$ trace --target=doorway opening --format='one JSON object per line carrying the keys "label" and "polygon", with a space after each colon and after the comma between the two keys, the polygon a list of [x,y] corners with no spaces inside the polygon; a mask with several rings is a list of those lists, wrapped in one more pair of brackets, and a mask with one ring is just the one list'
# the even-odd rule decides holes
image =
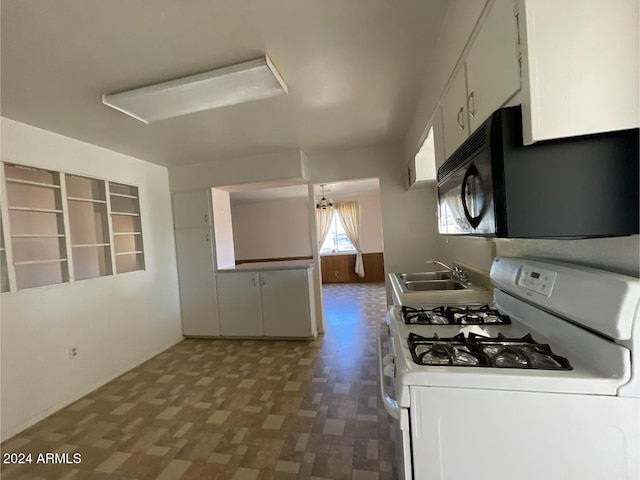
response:
{"label": "doorway opening", "polygon": [[315,184],[313,188],[316,207],[316,229],[318,244],[314,246],[319,257],[322,285],[356,283],[380,283],[385,281],[384,272],[384,251],[379,178],[368,178],[348,181]]}

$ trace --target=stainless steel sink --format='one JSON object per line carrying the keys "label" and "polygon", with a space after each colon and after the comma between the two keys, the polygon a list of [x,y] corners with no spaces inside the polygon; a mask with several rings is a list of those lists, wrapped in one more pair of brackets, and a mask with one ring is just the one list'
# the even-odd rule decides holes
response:
{"label": "stainless steel sink", "polygon": [[456,280],[409,280],[401,282],[401,286],[408,291],[434,291],[457,290],[467,289],[467,286]]}
{"label": "stainless steel sink", "polygon": [[400,274],[398,276],[402,282],[412,281],[435,280],[450,280],[453,278],[451,272],[447,271],[434,271],[432,272],[406,273]]}

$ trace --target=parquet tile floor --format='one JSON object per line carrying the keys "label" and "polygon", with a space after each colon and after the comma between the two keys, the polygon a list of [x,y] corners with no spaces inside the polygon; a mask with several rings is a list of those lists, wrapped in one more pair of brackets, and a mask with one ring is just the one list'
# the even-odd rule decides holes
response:
{"label": "parquet tile floor", "polygon": [[161,480],[230,479],[235,480],[304,479],[393,480],[394,450],[389,419],[378,397],[376,334],[386,309],[384,284],[351,284],[347,285],[327,285],[323,288],[326,332],[313,341],[225,340],[187,339],[2,444],[2,452],[30,452],[34,455],[46,452],[81,454],[81,463],[63,465],[58,464],[2,465],[1,479],[156,479]]}

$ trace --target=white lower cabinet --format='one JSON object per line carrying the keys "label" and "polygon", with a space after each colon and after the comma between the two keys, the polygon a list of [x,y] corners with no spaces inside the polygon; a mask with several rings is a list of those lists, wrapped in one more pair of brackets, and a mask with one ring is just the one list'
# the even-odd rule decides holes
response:
{"label": "white lower cabinet", "polygon": [[184,336],[220,336],[220,328],[217,313],[215,279],[211,228],[193,228],[191,229],[180,229],[175,231],[177,257],[183,329]]}
{"label": "white lower cabinet", "polygon": [[263,328],[261,314],[261,305],[259,281],[259,274],[255,272],[226,272],[216,274],[218,290],[218,301],[221,336],[263,336]]}
{"label": "white lower cabinet", "polygon": [[277,337],[310,338],[316,334],[315,319],[309,269],[290,269],[288,270],[273,270],[257,272],[225,272],[217,274],[218,299],[221,335],[239,337]]}
{"label": "white lower cabinet", "polygon": [[260,273],[261,281],[262,307],[264,326],[264,335],[278,337],[309,337],[313,335],[312,328],[310,302],[311,297],[310,293],[309,270],[284,270],[282,271],[269,271]]}

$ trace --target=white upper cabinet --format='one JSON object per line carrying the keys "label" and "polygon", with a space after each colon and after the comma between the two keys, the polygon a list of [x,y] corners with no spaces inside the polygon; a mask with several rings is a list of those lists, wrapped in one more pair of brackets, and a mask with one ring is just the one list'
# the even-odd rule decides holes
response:
{"label": "white upper cabinet", "polygon": [[456,73],[449,88],[442,101],[442,109],[444,144],[444,154],[447,159],[463,142],[466,138],[496,110],[501,107],[521,89],[521,81],[518,37],[518,25],[514,0],[494,0],[468,52],[464,62]]}
{"label": "white upper cabinet", "polygon": [[466,59],[467,83],[467,107],[469,115],[470,132],[475,131],[494,111],[498,109],[521,88],[521,78],[519,60],[518,37],[518,24],[513,0],[496,0],[485,19],[481,28],[470,49]]}
{"label": "white upper cabinet", "polygon": [[458,148],[469,135],[469,126],[467,104],[466,67],[464,63],[457,73],[442,101],[442,111],[444,138],[444,150],[447,158]]}
{"label": "white upper cabinet", "polygon": [[173,193],[173,202],[174,226],[177,230],[183,228],[207,227],[211,226],[211,191],[207,189],[198,191]]}
{"label": "white upper cabinet", "polygon": [[[431,185],[436,181],[436,157],[435,138],[436,122],[442,118],[436,117],[425,138],[419,151],[410,162],[408,168],[408,178],[409,188]],[[441,124],[439,130],[441,132]]]}
{"label": "white upper cabinet", "polygon": [[640,86],[639,71],[639,0],[616,0],[612,1],[592,0],[521,0],[523,48],[523,74],[528,85],[528,94],[523,100],[524,140],[526,144],[541,140],[639,127]]}

